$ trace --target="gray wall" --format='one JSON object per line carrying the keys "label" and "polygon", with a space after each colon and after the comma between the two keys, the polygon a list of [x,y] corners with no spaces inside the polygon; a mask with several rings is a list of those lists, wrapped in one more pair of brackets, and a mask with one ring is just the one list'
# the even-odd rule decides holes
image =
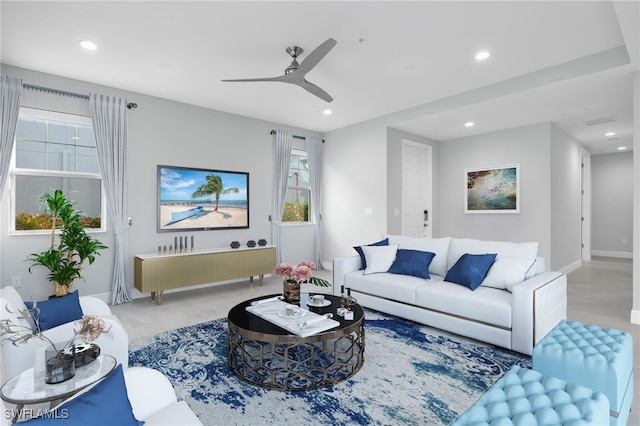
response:
{"label": "gray wall", "polygon": [[[592,184],[592,254],[597,255],[632,258],[633,248],[633,152],[617,153],[591,156]],[[622,240],[627,240],[624,244]]]}
{"label": "gray wall", "polygon": [[[133,258],[134,254],[155,252],[158,245],[169,244],[178,233],[160,233],[156,232],[157,180],[157,164],[245,171],[250,173],[250,229],[187,232],[195,236],[196,248],[228,247],[231,241],[237,240],[244,244],[247,240],[264,238],[271,242],[270,223],[267,218],[271,210],[273,139],[269,132],[275,128],[286,128],[300,135],[315,134],[308,131],[130,92],[17,68],[2,66],[2,73],[22,78],[26,83],[81,93],[95,92],[124,97],[140,106],[129,113],[129,147],[128,151],[129,191],[129,214],[133,220],[130,235],[128,276],[133,286]],[[29,274],[26,259],[28,254],[46,249],[48,239],[44,236],[8,236],[9,191],[5,191],[0,210],[1,271],[0,276],[3,285],[10,283],[12,275],[22,276],[23,287],[19,290],[23,297],[41,299],[51,294],[51,285],[47,283],[45,271],[40,268]],[[86,281],[75,284],[81,294],[106,294],[110,291],[113,261],[112,250],[106,250],[85,273]],[[284,230],[283,252],[288,262],[313,259],[313,227],[295,226]],[[40,106],[64,112],[82,113],[88,115],[88,102],[78,103],[61,96],[25,91],[24,106]],[[97,238],[112,248],[114,243],[111,224],[107,223],[107,233],[97,234]],[[293,237],[287,239],[290,230]]]}
{"label": "gray wall", "polygon": [[[390,214],[400,193],[401,171],[396,149],[404,138],[432,145],[434,166],[434,237],[449,236],[512,241],[540,241],[540,255],[547,258],[547,269],[560,269],[579,260],[572,249],[581,243],[576,240],[574,228],[564,229],[565,223],[571,223],[576,213],[574,200],[558,208],[552,207],[552,200],[574,199],[576,177],[572,166],[577,144],[549,123],[525,127],[439,143],[392,129],[393,124],[387,116],[325,133],[324,232],[323,262],[329,263],[334,257],[352,255],[352,246],[375,241],[384,233],[396,230],[396,225]],[[154,252],[158,245],[167,243],[176,234],[156,232],[156,165],[162,164],[218,168],[250,172],[251,216],[250,230],[194,231],[197,247],[227,247],[232,240],[270,239],[269,215],[272,174],[272,138],[268,133],[275,127],[288,128],[298,135],[312,132],[116,89],[5,66],[2,73],[22,77],[28,83],[83,93],[96,92],[125,97],[140,104],[129,116],[129,210],[134,222],[130,235],[129,276],[133,282],[133,254]],[[519,163],[521,176],[521,214],[464,215],[464,169],[496,165]],[[51,293],[42,270],[30,275],[24,260],[29,253],[42,250],[46,243],[45,237],[8,236],[8,199],[5,195],[0,209],[0,277],[3,284],[9,283],[12,275],[21,275],[24,284],[20,292],[27,297],[43,297]],[[313,228],[306,226],[293,226],[284,230],[283,252],[285,261],[292,263],[313,258]],[[113,259],[108,250],[86,273],[87,282],[78,284],[81,294],[104,294],[109,292]],[[48,107],[65,112],[74,112],[67,99],[59,96],[41,95],[56,104]],[[100,238],[108,245],[114,245],[109,224],[108,231]],[[364,215],[366,207],[374,210],[373,216]]]}
{"label": "gray wall", "polygon": [[[440,210],[448,213],[440,218],[440,234],[444,236],[463,237],[491,240],[520,242],[539,241],[539,255],[545,257],[548,269],[553,262],[550,232],[551,222],[550,214],[551,210],[550,183],[551,175],[550,152],[550,124],[535,125],[449,141],[440,143]],[[520,178],[520,214],[464,214],[465,179],[465,169],[483,167],[501,166],[508,164],[519,164]]]}

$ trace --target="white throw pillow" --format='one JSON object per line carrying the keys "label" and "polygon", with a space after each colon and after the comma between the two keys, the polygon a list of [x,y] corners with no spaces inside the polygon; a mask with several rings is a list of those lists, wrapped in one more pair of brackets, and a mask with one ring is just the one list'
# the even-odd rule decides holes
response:
{"label": "white throw pillow", "polygon": [[468,253],[473,254],[496,253],[500,256],[502,255],[506,256],[533,259],[537,258],[538,246],[538,242],[527,242],[521,243],[494,241],[489,241],[470,239],[451,238],[448,255],[448,270],[454,265],[461,256]]}
{"label": "white throw pillow", "polygon": [[362,246],[362,249],[365,255],[367,266],[363,274],[366,275],[376,273],[387,272],[395,260],[398,247],[398,245],[390,245],[386,246]]}
{"label": "white throw pillow", "polygon": [[486,276],[480,286],[491,287],[511,291],[514,285],[524,281],[526,274],[531,268],[535,262],[535,259],[506,256],[498,255],[495,261],[489,270]]}

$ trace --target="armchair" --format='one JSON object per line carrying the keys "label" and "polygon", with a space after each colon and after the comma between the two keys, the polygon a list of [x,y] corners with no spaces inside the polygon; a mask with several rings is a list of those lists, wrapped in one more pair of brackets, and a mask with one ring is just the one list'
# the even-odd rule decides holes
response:
{"label": "armchair", "polygon": [[[107,328],[110,328],[110,335],[103,335],[94,341],[101,349],[101,353],[111,355],[124,367],[128,367],[128,347],[129,341],[127,333],[115,315],[113,315],[108,305],[98,298],[90,296],[83,296],[78,299],[84,315],[98,315],[105,321]],[[0,384],[9,379],[34,366],[35,353],[37,349],[48,346],[48,342],[40,339],[30,339],[26,343],[15,345],[7,341],[1,343]],[[0,319],[10,319],[17,324],[31,326],[26,320],[18,319],[15,313],[26,308],[23,300],[19,293],[12,287],[2,287],[0,291]],[[43,334],[53,342],[67,341],[73,337],[74,333],[73,321],[43,331]]]}

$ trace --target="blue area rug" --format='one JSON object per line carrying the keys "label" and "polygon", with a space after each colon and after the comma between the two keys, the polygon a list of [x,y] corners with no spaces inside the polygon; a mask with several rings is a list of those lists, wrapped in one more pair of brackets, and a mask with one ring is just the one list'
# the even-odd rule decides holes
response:
{"label": "blue area rug", "polygon": [[398,425],[447,425],[453,421],[514,364],[531,368],[530,357],[488,345],[456,341],[446,337],[433,335],[436,330],[367,309],[365,327],[365,364],[354,377],[329,388],[304,392],[267,391],[244,383],[231,373],[227,365],[227,324],[225,318],[133,340],[130,345],[130,366],[146,366],[163,372],[173,384],[179,399],[184,399],[205,425]]}

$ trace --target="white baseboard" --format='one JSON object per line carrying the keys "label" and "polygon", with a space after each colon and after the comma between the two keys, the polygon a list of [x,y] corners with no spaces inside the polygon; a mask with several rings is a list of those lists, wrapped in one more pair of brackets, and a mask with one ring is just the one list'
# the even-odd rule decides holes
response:
{"label": "white baseboard", "polygon": [[592,256],[610,257],[621,258],[626,258],[630,259],[633,258],[633,252],[622,252],[608,251],[596,250],[592,250],[591,252]]}
{"label": "white baseboard", "polygon": [[576,270],[582,266],[582,260],[579,260],[575,262],[564,267],[557,271],[562,273],[567,274]]}
{"label": "white baseboard", "polygon": [[630,318],[630,322],[633,324],[640,324],[640,310],[632,310],[631,313]]}

